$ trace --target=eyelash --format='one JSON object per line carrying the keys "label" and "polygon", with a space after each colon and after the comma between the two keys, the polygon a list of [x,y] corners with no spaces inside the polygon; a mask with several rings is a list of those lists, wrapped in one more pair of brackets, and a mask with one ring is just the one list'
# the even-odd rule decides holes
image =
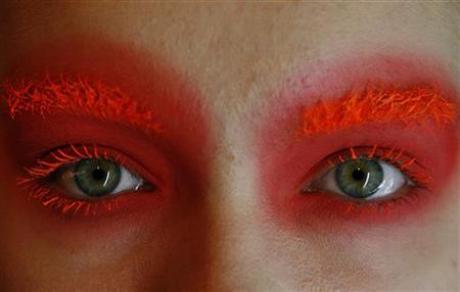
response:
{"label": "eyelash", "polygon": [[371,159],[378,159],[389,163],[395,166],[411,179],[417,186],[423,187],[427,187],[432,179],[430,176],[424,174],[426,171],[421,164],[418,163],[417,159],[405,151],[396,147],[386,148],[375,144],[372,146],[365,146],[353,147],[334,153],[326,158],[327,163],[331,168],[350,159],[355,159],[361,156]]}
{"label": "eyelash", "polygon": [[63,215],[67,215],[76,216],[80,215],[85,216],[95,216],[101,213],[114,211],[120,207],[120,201],[124,196],[117,196],[110,198],[94,201],[80,200],[68,197],[55,188],[49,185],[49,178],[55,171],[64,166],[78,162],[80,160],[94,158],[96,159],[101,158],[111,160],[119,164],[128,168],[136,173],[144,173],[145,171],[135,164],[130,162],[129,159],[117,151],[100,145],[78,145],[70,144],[65,146],[56,148],[52,150],[42,158],[37,159],[33,165],[24,168],[25,175],[18,178],[18,185],[24,188],[31,198],[39,201],[43,207],[49,208]]}
{"label": "eyelash", "polygon": [[[50,175],[62,166],[74,163],[82,159],[95,158],[110,159],[128,168],[136,173],[140,174],[145,172],[134,163],[130,163],[128,159],[119,152],[104,146],[94,145],[90,146],[69,144],[69,145],[51,150],[42,158],[37,159],[33,165],[25,168],[25,175],[18,179],[19,185],[25,188],[30,197],[40,202],[43,206],[51,209],[63,215],[80,216],[95,216],[104,212],[112,212],[120,207],[119,200],[125,196],[118,196],[97,201],[87,201],[70,198],[53,188],[47,181]],[[323,206],[315,205],[315,210],[334,216],[356,217],[381,211],[385,212],[398,205],[417,201],[419,193],[416,189],[428,188],[431,180],[424,169],[413,156],[402,150],[395,147],[387,148],[376,145],[366,146],[353,147],[333,153],[324,159],[316,166],[312,168],[309,178],[348,159],[352,159],[359,156],[365,156],[382,160],[391,163],[396,166],[402,171],[415,183],[415,187],[410,187],[407,192],[400,196],[386,200],[362,203],[342,200],[335,206],[327,203]],[[327,193],[315,192],[320,197],[332,197]],[[303,179],[302,188],[305,184]]]}
{"label": "eyelash", "polygon": [[323,191],[305,190],[305,179],[299,191],[303,197],[308,196],[312,196],[319,200],[312,200],[306,204],[310,205],[309,211],[317,212],[318,218],[323,216],[347,219],[367,220],[384,215],[388,215],[392,212],[397,212],[397,207],[402,206],[406,204],[417,203],[420,198],[420,190],[429,190],[432,181],[432,177],[427,175],[427,171],[413,156],[401,149],[394,147],[388,148],[377,145],[367,146],[351,147],[347,149],[339,151],[328,156],[312,169],[307,176],[307,181],[316,176],[322,174],[326,171],[349,159],[353,159],[360,156],[377,159],[390,163],[399,168],[415,185],[407,187],[403,190],[403,194],[386,200],[359,202],[336,197]]}

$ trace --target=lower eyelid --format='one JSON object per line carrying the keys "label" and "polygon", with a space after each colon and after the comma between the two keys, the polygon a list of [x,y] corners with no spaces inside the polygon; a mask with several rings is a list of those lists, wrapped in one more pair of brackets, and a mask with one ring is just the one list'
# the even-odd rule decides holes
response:
{"label": "lower eyelid", "polygon": [[[18,179],[18,183],[22,189],[26,191],[30,197],[39,201],[43,206],[55,209],[61,213],[73,215],[80,214],[87,216],[110,212],[119,207],[120,196],[114,196],[113,198],[96,201],[81,200],[68,197],[62,193],[55,185],[54,187],[49,179],[51,174],[61,167],[77,162],[78,160],[92,158],[103,158],[112,160],[117,162],[124,167],[128,168],[137,174],[141,177],[145,176],[145,180],[152,179],[151,184],[155,184],[155,192],[158,192],[161,185],[159,179],[155,178],[145,170],[143,166],[133,161],[118,151],[105,146],[91,145],[69,145],[63,147],[54,149],[31,165],[25,167],[25,174]],[[126,192],[121,195],[130,195]]]}
{"label": "lower eyelid", "polygon": [[305,198],[304,202],[299,204],[301,209],[300,213],[304,213],[307,221],[318,221],[321,223],[329,222],[329,220],[337,220],[342,223],[349,222],[353,222],[363,224],[375,224],[395,222],[402,220],[410,219],[409,214],[414,215],[428,205],[433,194],[428,193],[426,190],[422,190],[415,188],[405,188],[400,196],[387,200],[379,200],[367,202],[358,202],[329,196],[323,193],[311,194],[309,198]]}
{"label": "lower eyelid", "polygon": [[[30,182],[22,186],[23,189],[30,198],[34,200],[47,209],[49,209],[61,215],[74,217],[103,216],[111,214],[120,209],[126,210],[131,205],[139,205],[142,207],[146,206],[144,202],[148,199],[149,201],[153,200],[157,201],[162,200],[162,196],[157,194],[153,195],[149,192],[139,192],[133,193],[127,192],[121,193],[112,197],[95,200],[82,199],[72,198],[64,194],[57,188],[38,182]],[[135,201],[128,197],[135,196]]]}
{"label": "lower eyelid", "polygon": [[[420,209],[427,204],[435,195],[428,189],[432,182],[429,171],[425,168],[412,156],[406,152],[392,148],[388,148],[373,145],[375,146],[368,146],[354,147],[350,152],[350,149],[342,150],[327,157],[313,167],[307,174],[302,181],[300,191],[301,195],[292,198],[293,202],[287,203],[295,214],[300,214],[304,213],[308,219],[303,219],[297,218],[297,220],[317,221],[322,224],[323,220],[330,219],[339,220],[340,222],[349,221],[373,224],[376,223],[385,223],[397,221],[404,218],[408,213]],[[309,193],[304,193],[305,183],[315,178],[315,172],[324,173],[328,171],[336,164],[347,159],[352,159],[361,155],[370,156],[376,159],[381,159],[389,163],[393,163],[396,168],[404,166],[405,170],[409,177],[416,177],[418,185],[408,185],[402,188],[393,196],[387,199],[364,201],[359,201],[349,200],[336,195],[332,195],[324,192],[312,189]]]}

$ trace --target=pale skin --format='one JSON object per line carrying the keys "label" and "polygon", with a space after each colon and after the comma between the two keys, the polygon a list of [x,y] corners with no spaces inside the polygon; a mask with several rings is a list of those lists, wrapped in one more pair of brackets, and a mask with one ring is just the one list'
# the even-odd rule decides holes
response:
{"label": "pale skin", "polygon": [[[3,16],[0,29],[1,56],[14,57],[15,48],[49,38],[96,32],[110,39],[131,43],[164,60],[185,75],[201,93],[202,102],[211,114],[207,117],[212,139],[219,142],[214,146],[205,197],[206,207],[199,205],[185,213],[179,208],[164,227],[152,218],[136,221],[122,219],[114,221],[110,233],[91,225],[76,231],[67,231],[65,240],[61,240],[46,219],[38,220],[27,212],[18,212],[19,203],[7,196],[0,196],[0,285],[11,291],[141,291],[149,290],[252,291],[372,290],[387,291],[425,290],[450,291],[458,290],[458,198],[454,195],[425,217],[422,224],[380,225],[375,228],[365,228],[356,236],[308,231],[301,232],[284,229],[264,213],[254,156],[256,151],[247,141],[259,126],[257,120],[247,121],[261,104],[270,104],[270,93],[297,65],[360,51],[377,51],[395,47],[424,52],[440,61],[452,80],[460,80],[459,36],[460,6],[456,3],[275,3],[252,4],[246,3],[113,3],[76,2],[61,4],[7,4],[1,9]],[[446,195],[458,193],[460,170],[458,161],[455,172],[443,190]],[[5,68],[3,57],[0,61],[0,71]],[[8,183],[0,180],[0,188]]]}

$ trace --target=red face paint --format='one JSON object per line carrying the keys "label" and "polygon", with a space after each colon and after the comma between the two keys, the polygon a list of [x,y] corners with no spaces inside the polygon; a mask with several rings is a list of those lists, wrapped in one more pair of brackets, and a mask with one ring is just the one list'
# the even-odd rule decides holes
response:
{"label": "red face paint", "polygon": [[[285,102],[283,106],[278,103],[274,112],[267,114],[265,128],[260,131],[259,145],[261,178],[261,195],[268,197],[267,212],[288,225],[297,227],[320,226],[326,230],[360,224],[400,223],[405,219],[417,221],[420,215],[440,201],[439,196],[454,171],[458,141],[456,130],[458,115],[454,87],[450,86],[446,74],[426,58],[422,62],[414,57],[396,57],[370,56],[347,62],[321,62],[307,66],[308,73],[288,79],[274,98]],[[331,154],[353,148],[373,149],[376,144],[375,153],[389,153],[393,148],[410,155],[400,165],[403,170],[416,162],[423,167],[417,168],[417,177],[431,177],[430,184],[426,189],[414,189],[397,199],[386,202],[359,204],[327,192],[303,195],[299,189],[309,181],[305,179],[319,165],[326,163]]]}
{"label": "red face paint", "polygon": [[[208,132],[197,92],[176,72],[150,54],[142,53],[132,45],[124,46],[100,39],[84,38],[69,40],[57,40],[44,44],[31,44],[22,52],[15,52],[15,58],[10,58],[5,80],[2,84],[2,96],[6,101],[4,113],[12,118],[11,129],[16,160],[22,169],[37,169],[37,164],[49,151],[76,145],[97,145],[108,146],[141,162],[145,169],[154,170],[154,174],[169,179],[164,185],[165,194],[172,195],[175,191],[166,188],[175,188],[180,194],[189,193],[197,196],[203,193],[205,173],[207,168]],[[138,196],[131,200],[127,194],[116,202],[125,202],[126,206],[137,199],[145,208],[150,205]],[[57,209],[75,210],[73,202],[68,202]],[[41,196],[42,203],[51,199]]]}
{"label": "red face paint", "polygon": [[[29,167],[25,167],[25,174],[19,177],[18,183],[29,195],[33,199],[41,203],[43,207],[49,208],[65,216],[71,217],[76,216],[101,216],[109,215],[122,209],[133,209],[133,206],[140,206],[140,202],[149,206],[150,210],[172,195],[174,186],[170,185],[172,173],[166,161],[162,161],[161,156],[157,157],[156,163],[147,168],[140,162],[134,161],[121,151],[97,145],[71,145],[51,150],[45,157],[38,159]],[[74,198],[66,194],[66,190],[58,185],[57,178],[52,176],[60,169],[86,159],[101,159],[101,158],[115,163],[128,169],[153,187],[143,188],[136,191],[128,191],[94,200],[87,200]]]}
{"label": "red face paint", "polygon": [[[11,263],[14,270],[20,270],[25,260],[40,257],[44,249],[50,263],[64,258],[68,269],[96,265],[111,267],[118,262],[127,261],[127,267],[141,264],[149,268],[136,272],[137,279],[151,279],[144,282],[157,287],[168,287],[168,279],[177,279],[177,283],[205,282],[208,275],[208,259],[208,224],[206,205],[203,201],[208,161],[209,140],[207,127],[198,92],[179,73],[163,62],[161,56],[155,56],[131,43],[121,43],[104,40],[99,36],[92,38],[52,39],[47,43],[36,44],[29,42],[23,46],[16,46],[9,56],[4,56],[9,70],[0,82],[9,86],[0,90],[2,100],[6,89],[9,97],[19,98],[23,103],[8,102],[9,107],[2,104],[8,134],[2,142],[11,145],[0,165],[0,184],[9,183],[10,187],[1,195],[3,236],[8,239],[1,243],[12,252],[0,256],[2,262]],[[59,148],[65,155],[83,157],[69,150],[71,144],[85,157],[98,156],[104,152],[124,165],[158,186],[158,192],[147,191],[123,194],[111,200],[92,204],[73,201],[48,185],[46,193],[36,192],[30,184],[17,186],[16,181],[10,174],[22,178],[31,174],[42,175],[58,166],[52,156]],[[37,168],[39,161],[45,162],[50,168]],[[14,113],[14,120],[10,119],[10,113]],[[26,169],[39,172],[27,173]],[[181,273],[185,268],[190,273]],[[31,90],[24,89],[29,85]]]}

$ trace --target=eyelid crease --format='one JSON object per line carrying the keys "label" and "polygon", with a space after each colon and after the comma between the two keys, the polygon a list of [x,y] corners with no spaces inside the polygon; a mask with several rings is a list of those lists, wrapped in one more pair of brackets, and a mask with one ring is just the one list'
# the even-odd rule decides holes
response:
{"label": "eyelid crease", "polygon": [[82,78],[61,76],[58,80],[54,81],[47,75],[42,81],[23,81],[13,83],[9,81],[4,82],[0,87],[2,89],[10,117],[13,119],[19,114],[27,112],[38,114],[45,118],[47,114],[58,112],[83,113],[84,115],[93,116],[103,120],[109,120],[115,122],[127,122],[133,126],[149,133],[161,133],[163,130],[159,122],[155,113],[151,110],[133,100],[117,87],[111,87],[106,85],[101,82],[95,82]]}
{"label": "eyelid crease", "polygon": [[347,128],[366,123],[382,123],[395,121],[401,122],[405,125],[416,124],[420,124],[431,119],[439,126],[454,123],[457,113],[457,105],[443,96],[440,90],[432,86],[424,85],[417,86],[405,89],[387,88],[369,85],[363,91],[351,91],[339,100],[327,101],[320,100],[312,106],[302,108],[301,116],[300,136],[313,136],[321,134],[327,134],[338,130]]}

